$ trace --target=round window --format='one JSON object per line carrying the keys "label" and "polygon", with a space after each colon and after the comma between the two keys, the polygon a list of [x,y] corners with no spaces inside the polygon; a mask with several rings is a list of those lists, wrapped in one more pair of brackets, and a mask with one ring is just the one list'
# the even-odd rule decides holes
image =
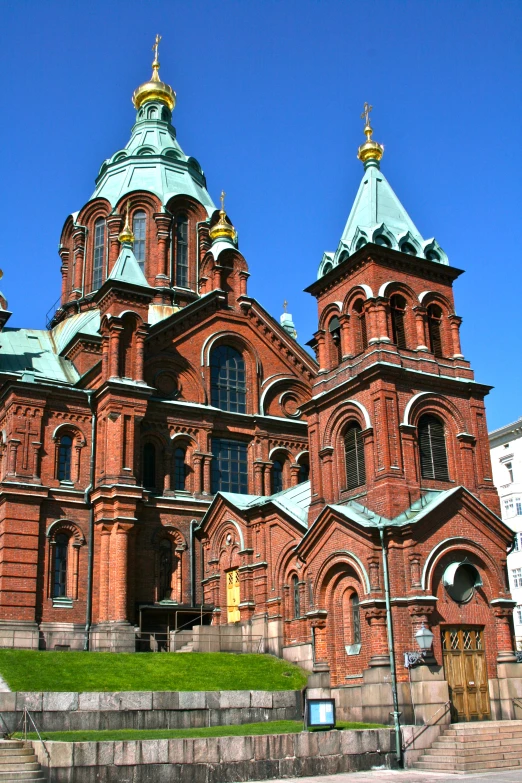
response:
{"label": "round window", "polygon": [[477,587],[482,586],[482,581],[479,572],[469,561],[465,560],[460,562],[454,562],[446,568],[443,577],[443,583],[448,593],[453,600],[458,603],[467,603],[473,596]]}

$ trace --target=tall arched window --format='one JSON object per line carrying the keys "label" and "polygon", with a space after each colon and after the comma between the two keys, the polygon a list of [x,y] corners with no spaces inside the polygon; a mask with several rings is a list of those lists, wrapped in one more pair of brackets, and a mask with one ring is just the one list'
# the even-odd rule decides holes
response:
{"label": "tall arched window", "polygon": [[446,449],[444,425],[438,418],[429,414],[425,414],[419,419],[418,428],[418,434],[421,476],[424,478],[448,481],[449,477],[447,454]]}
{"label": "tall arched window", "polygon": [[400,348],[406,348],[405,318],[406,300],[400,295],[396,294],[391,297],[390,302],[390,306],[392,330],[392,341]]}
{"label": "tall arched window", "polygon": [[153,443],[150,442],[145,444],[143,451],[143,486],[148,489],[156,489],[156,449]]}
{"label": "tall arched window", "polygon": [[427,310],[428,333],[429,339],[429,347],[431,351],[436,357],[443,357],[442,346],[441,332],[442,312],[441,308],[435,304],[429,304]]}
{"label": "tall arched window", "polygon": [[146,238],[146,213],[143,211],[134,212],[133,221],[134,246],[133,248],[135,256],[142,271],[145,271]]}
{"label": "tall arched window", "polygon": [[71,481],[71,466],[72,444],[72,438],[68,435],[64,435],[60,438],[58,450],[58,465],[57,478],[61,481]]}
{"label": "tall arched window", "polygon": [[272,462],[272,480],[271,484],[272,494],[273,494],[283,491],[283,477],[284,465],[283,460],[277,459]]}
{"label": "tall arched window", "polygon": [[55,538],[54,545],[53,582],[52,597],[66,597],[67,593],[67,563],[68,545],[69,541],[67,535],[63,534],[57,534]]}
{"label": "tall arched window", "polygon": [[186,461],[186,450],[181,447],[177,447],[174,452],[174,490],[180,491],[184,491],[186,487],[187,468]]}
{"label": "tall arched window", "polygon": [[170,600],[172,596],[172,570],[173,566],[172,549],[172,544],[170,540],[163,539],[160,543],[159,562],[159,600]]}
{"label": "tall arched window", "polygon": [[211,404],[222,410],[242,413],[246,413],[246,372],[244,359],[236,349],[226,345],[220,345],[212,350],[210,359],[211,377]]}
{"label": "tall arched window", "polygon": [[351,621],[352,631],[352,644],[361,644],[361,633],[360,612],[359,599],[357,593],[353,593],[350,598]]}
{"label": "tall arched window", "polygon": [[189,284],[188,267],[188,221],[187,217],[183,215],[178,215],[176,222],[176,261],[175,270],[176,286],[187,288]]}
{"label": "tall arched window", "polygon": [[331,336],[333,347],[334,359],[336,364],[339,364],[342,360],[341,333],[341,327],[338,316],[334,316],[329,323],[328,329]]}
{"label": "tall arched window", "polygon": [[103,271],[105,251],[105,220],[102,218],[97,220],[94,226],[94,240],[93,263],[93,270],[92,285],[93,289],[99,289],[103,280]]}
{"label": "tall arched window", "polygon": [[347,488],[352,489],[365,484],[366,480],[365,468],[364,447],[361,427],[355,422],[349,425],[344,437]]}
{"label": "tall arched window", "polygon": [[310,469],[308,458],[303,458],[299,459],[299,464],[298,483],[303,483],[309,479]]}
{"label": "tall arched window", "polygon": [[293,612],[294,618],[298,618],[301,616],[300,607],[299,580],[297,575],[292,575],[292,588],[293,608]]}
{"label": "tall arched window", "polygon": [[356,354],[360,353],[368,347],[368,343],[366,323],[364,308],[364,303],[361,298],[354,303],[353,309],[355,317],[353,322],[353,326],[355,334],[354,346]]}

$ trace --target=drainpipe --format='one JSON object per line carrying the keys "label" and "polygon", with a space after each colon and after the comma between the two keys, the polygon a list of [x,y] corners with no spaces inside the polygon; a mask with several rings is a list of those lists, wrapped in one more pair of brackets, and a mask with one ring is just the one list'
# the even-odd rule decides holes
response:
{"label": "drainpipe", "polygon": [[89,638],[92,621],[93,564],[94,548],[94,507],[92,501],[92,492],[94,488],[95,476],[96,440],[96,434],[97,418],[92,399],[94,391],[86,391],[92,420],[91,431],[90,475],[89,484],[85,491],[85,502],[89,511],[89,533],[88,556],[87,595],[84,643],[83,651],[88,651],[90,644]]}
{"label": "drainpipe", "polygon": [[381,543],[385,594],[387,629],[387,636],[389,652],[391,681],[393,704],[393,718],[395,734],[395,753],[398,764],[402,767],[402,748],[400,718],[397,684],[393,630],[388,565],[386,544],[384,538],[384,527],[380,527],[379,531]]}
{"label": "drainpipe", "polygon": [[196,574],[195,543],[194,530],[198,523],[197,520],[190,520],[190,536],[189,540],[190,560],[190,593],[191,607],[195,607],[196,592],[195,585]]}

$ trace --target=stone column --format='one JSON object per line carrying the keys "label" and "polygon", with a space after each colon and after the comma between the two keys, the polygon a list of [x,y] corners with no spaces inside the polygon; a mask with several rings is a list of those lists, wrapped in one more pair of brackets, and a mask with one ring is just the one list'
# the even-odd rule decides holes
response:
{"label": "stone column", "polygon": [[511,606],[496,605],[493,609],[493,613],[495,617],[496,627],[497,651],[497,663],[507,663],[516,661],[516,656],[513,647],[512,618],[514,601],[507,601]]}
{"label": "stone column", "polygon": [[416,306],[412,308],[415,315],[415,321],[417,337],[417,351],[428,351],[428,348],[426,344],[426,309],[421,306]]}
{"label": "stone column", "polygon": [[453,358],[463,359],[464,357],[461,351],[460,336],[460,326],[463,320],[458,316],[454,314],[448,317],[450,325],[452,342],[453,348]]}

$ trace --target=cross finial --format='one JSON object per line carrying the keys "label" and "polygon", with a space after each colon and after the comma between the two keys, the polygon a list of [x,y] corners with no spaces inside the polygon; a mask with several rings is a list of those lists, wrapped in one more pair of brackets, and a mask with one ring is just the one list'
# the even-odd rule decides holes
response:
{"label": "cross finial", "polygon": [[367,141],[370,141],[373,131],[371,127],[370,120],[370,114],[374,107],[365,102],[364,105],[363,112],[360,118],[365,120],[365,125],[364,132],[367,138]]}
{"label": "cross finial", "polygon": [[224,190],[222,190],[221,193],[220,197],[221,205],[221,211],[224,212],[225,212],[225,198],[226,194]]}
{"label": "cross finial", "polygon": [[284,312],[286,313],[287,311],[288,303],[286,299],[285,299],[283,303]]}
{"label": "cross finial", "polygon": [[159,45],[163,37],[158,34],[157,33],[155,40],[155,42],[152,48],[152,52],[153,50],[155,55],[153,65],[159,65],[158,55]]}

